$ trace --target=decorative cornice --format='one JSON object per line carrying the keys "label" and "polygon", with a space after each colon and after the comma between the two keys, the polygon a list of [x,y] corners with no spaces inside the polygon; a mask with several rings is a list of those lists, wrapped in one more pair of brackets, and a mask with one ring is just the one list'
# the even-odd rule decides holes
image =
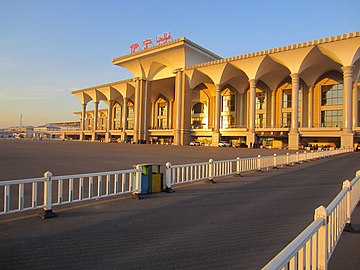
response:
{"label": "decorative cornice", "polygon": [[286,51],[303,48],[313,46],[319,45],[327,43],[339,41],[353,38],[360,37],[360,32],[353,32],[349,33],[330,37],[301,43],[285,46],[280,47],[256,52],[222,59],[198,64],[186,67],[185,70],[189,70],[197,68],[209,66],[219,64],[226,63],[238,60],[246,59],[256,57],[272,54],[280,52]]}
{"label": "decorative cornice", "polygon": [[116,85],[124,83],[128,83],[133,81],[133,79],[125,79],[127,80],[123,80],[110,83],[99,85],[87,88],[77,90],[70,92],[73,94],[74,94],[90,90],[93,90],[99,88]]}

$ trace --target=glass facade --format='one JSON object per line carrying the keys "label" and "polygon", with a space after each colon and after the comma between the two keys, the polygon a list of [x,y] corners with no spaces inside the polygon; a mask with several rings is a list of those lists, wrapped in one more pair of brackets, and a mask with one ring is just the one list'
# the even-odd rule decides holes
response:
{"label": "glass facade", "polygon": [[282,92],[282,108],[291,108],[291,100],[292,96],[291,91],[293,90],[289,89],[284,89]]}
{"label": "glass facade", "polygon": [[207,118],[206,114],[207,108],[205,104],[200,102],[198,102],[193,106],[192,111],[191,125],[192,129],[206,129],[207,127]]}
{"label": "glass facade", "polygon": [[134,129],[134,103],[130,101],[129,101],[127,105],[127,128],[130,130]]}
{"label": "glass facade", "polygon": [[255,123],[255,127],[258,128],[262,128],[264,127],[265,117],[264,117],[265,115],[261,113],[257,114],[256,113]]}
{"label": "glass facade", "polygon": [[282,127],[291,127],[291,113],[289,112],[283,112],[282,115]]}
{"label": "glass facade", "polygon": [[121,128],[121,108],[119,104],[115,104],[114,107],[113,115],[114,119],[113,120],[113,129],[118,130]]}
{"label": "glass facade", "polygon": [[157,122],[156,124],[157,128],[167,128],[167,102],[163,99],[161,98],[160,97],[156,103],[157,109]]}
{"label": "glass facade", "polygon": [[227,89],[221,93],[221,102],[222,106],[221,110],[220,127],[223,129],[225,129],[235,125],[235,96],[231,90]]}
{"label": "glass facade", "polygon": [[327,110],[321,112],[321,119],[322,127],[337,127],[342,128],[343,115],[343,111],[341,110]]}
{"label": "glass facade", "polygon": [[342,105],[343,103],[343,84],[337,84],[333,85],[323,85],[321,88],[321,106],[334,105]]}

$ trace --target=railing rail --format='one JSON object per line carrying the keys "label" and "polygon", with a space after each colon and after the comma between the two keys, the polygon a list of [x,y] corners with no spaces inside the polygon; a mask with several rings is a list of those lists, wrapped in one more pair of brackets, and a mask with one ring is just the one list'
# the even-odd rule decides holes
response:
{"label": "railing rail", "polygon": [[[51,172],[46,172],[43,177],[39,178],[5,181],[0,181],[0,196],[3,196],[3,202],[0,201],[0,215],[33,209],[44,208],[45,212],[50,211],[51,213],[52,206],[60,205],[106,197],[130,193],[140,194],[142,190],[141,187],[141,175],[142,169],[141,165],[137,165],[134,169],[93,173],[58,176],[53,176]],[[250,171],[258,170],[292,164],[310,159],[325,157],[352,151],[352,149],[337,149],[339,150],[310,152],[292,154],[245,158],[238,158],[229,160],[215,161],[211,159],[207,162],[177,165],[166,164],[166,189],[171,189],[172,184],[173,185],[207,179],[212,181],[214,178],[227,176],[244,173]],[[359,194],[360,186],[357,180],[353,188]],[[348,210],[349,213],[353,210],[356,204],[352,203]],[[347,200],[355,201],[350,196]]]}
{"label": "railing rail", "polygon": [[295,269],[327,269],[327,266],[342,233],[347,226],[351,226],[351,214],[360,199],[359,187],[360,185],[360,171],[358,171],[355,178],[351,182],[347,180],[343,182],[343,188],[327,207],[320,206],[315,210],[314,221],[298,236],[287,246],[266,265],[261,270]]}
{"label": "railing rail", "polygon": [[[136,179],[137,175],[141,174],[141,167],[133,169],[93,173],[71,175],[59,176],[52,176],[51,172],[46,172],[43,177],[39,178],[5,181],[0,181],[0,193],[2,190],[4,199],[2,206],[0,203],[0,215],[41,208],[47,210],[51,210],[53,206],[77,202],[90,200],[102,197],[107,197],[134,192],[141,190],[141,183],[136,185]],[[17,199],[10,200],[13,196]]]}
{"label": "railing rail", "polygon": [[322,151],[315,151],[291,154],[267,156],[260,156],[248,158],[238,158],[229,160],[215,161],[211,159],[207,162],[188,164],[172,165],[170,162],[166,163],[166,188],[171,190],[171,186],[184,183],[207,179],[212,180],[213,178],[222,177],[238,174],[245,172],[273,168],[278,168],[279,166],[290,165],[303,162],[309,160],[327,157],[353,151],[353,149],[336,149],[338,150]]}

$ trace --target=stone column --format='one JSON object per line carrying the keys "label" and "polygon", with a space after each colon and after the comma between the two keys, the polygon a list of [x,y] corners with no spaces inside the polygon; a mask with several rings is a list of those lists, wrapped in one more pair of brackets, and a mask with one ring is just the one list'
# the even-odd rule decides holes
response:
{"label": "stone column", "polygon": [[171,99],[168,104],[169,104],[168,107],[169,105],[168,110],[168,129],[172,129],[172,125],[173,113],[173,105],[174,101]]}
{"label": "stone column", "polygon": [[151,99],[150,101],[151,93],[151,81],[146,80],[142,80],[142,88],[141,86],[142,94],[142,101],[141,106],[142,112],[141,133],[141,140],[148,142],[149,140],[149,129],[151,122]]}
{"label": "stone column", "polygon": [[352,115],[353,122],[352,127],[353,125],[353,129],[357,127],[358,127],[358,82],[354,82],[353,87],[353,98],[352,96],[353,104],[353,117]]}
{"label": "stone column", "polygon": [[134,78],[135,84],[135,89],[134,108],[134,121],[133,140],[136,144],[137,143],[139,139],[139,124],[141,119],[140,118],[140,102],[141,104],[140,97],[140,79],[138,78]]}
{"label": "stone column", "polygon": [[155,120],[157,120],[156,115],[155,106],[156,102],[154,102],[153,104],[152,102],[151,111],[151,129],[154,129],[156,126],[157,121]]}
{"label": "stone column", "polygon": [[309,89],[308,96],[308,127],[311,128],[312,128],[313,124],[313,87],[312,85]]}
{"label": "stone column", "polygon": [[292,85],[292,99],[291,106],[292,104],[291,121],[291,126],[288,139],[289,139],[289,149],[291,149],[295,150],[299,149],[299,141],[298,120],[298,110],[299,106],[298,105],[299,87],[300,77],[298,73],[293,73],[292,75],[291,73]]}
{"label": "stone column", "polygon": [[108,112],[107,125],[105,141],[110,142],[110,135],[111,137],[110,132],[111,129],[112,131],[112,122],[113,124],[112,117],[113,119],[112,114],[113,100],[108,100]]}
{"label": "stone column", "polygon": [[244,122],[245,124],[244,117],[245,117],[244,114],[244,93],[240,93],[239,96],[239,113],[240,111],[239,117],[240,121],[239,122],[240,127],[244,127],[245,126]]}
{"label": "stone column", "polygon": [[215,99],[214,121],[214,131],[212,137],[212,146],[218,146],[218,144],[220,140],[220,127],[221,107],[221,85],[217,84],[215,86],[216,90]]}
{"label": "stone column", "polygon": [[343,68],[342,66],[343,74],[343,133],[341,137],[341,147],[353,147],[352,121],[352,106],[353,76],[353,66],[344,66]]}
{"label": "stone column", "polygon": [[256,109],[255,111],[256,105],[256,88],[257,80],[255,79],[250,79],[249,82],[250,86],[249,93],[249,122],[247,138],[247,144],[250,148],[250,144],[254,145],[255,141],[255,127]]}
{"label": "stone column", "polygon": [[182,128],[181,126],[182,106],[183,106],[182,101],[182,73],[181,69],[177,69],[174,73],[176,74],[175,81],[175,100],[176,104],[175,113],[175,121],[174,140],[174,144],[176,145],[180,145],[181,143],[181,137],[180,133]]}
{"label": "stone column", "polygon": [[126,96],[123,100],[123,106],[122,119],[122,123],[123,135],[122,140],[125,141],[127,140],[127,136],[126,131],[128,128],[128,124],[127,120],[128,116],[128,99]]}
{"label": "stone column", "polygon": [[275,128],[276,126],[276,90],[273,90],[271,94],[271,117],[270,115],[271,119],[271,128]]}
{"label": "stone column", "polygon": [[96,139],[96,131],[98,128],[98,108],[99,102],[94,102],[94,115],[93,119],[94,119],[92,130],[92,141],[95,141]]}
{"label": "stone column", "polygon": [[84,139],[84,132],[86,129],[86,109],[87,103],[83,103],[82,106],[81,121],[81,125],[80,140],[83,141]]}

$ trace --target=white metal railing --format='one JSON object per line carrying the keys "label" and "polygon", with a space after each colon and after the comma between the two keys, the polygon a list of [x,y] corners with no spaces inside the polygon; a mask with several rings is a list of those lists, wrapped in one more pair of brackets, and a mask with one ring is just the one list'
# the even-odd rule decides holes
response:
{"label": "white metal railing", "polygon": [[360,199],[360,171],[358,171],[355,178],[351,182],[347,180],[343,182],[343,188],[339,193],[327,207],[321,206],[315,210],[314,221],[298,236],[263,268],[263,270],[270,270],[287,269],[291,270],[300,269],[327,269],[327,265],[343,231],[346,226],[351,226],[351,215]]}
{"label": "white metal railing", "polygon": [[166,188],[170,190],[172,185],[173,185],[207,179],[212,180],[217,177],[223,177],[236,174],[240,174],[244,172],[265,169],[298,163],[299,163],[309,160],[331,156],[353,151],[353,149],[341,149],[326,151],[297,152],[294,154],[278,155],[274,154],[273,156],[262,156],[240,159],[239,157],[235,159],[219,161],[215,161],[211,159],[207,162],[188,164],[173,165],[169,162],[166,163]]}
{"label": "white metal railing", "polygon": [[[94,173],[70,175],[62,176],[52,176],[52,172],[45,172],[44,177],[21,180],[4,181],[0,182],[0,192],[3,192],[3,205],[0,204],[0,215],[40,208],[44,208],[45,211],[50,211],[53,206],[100,198],[101,197],[107,197],[134,192],[135,193],[141,193],[141,165],[137,165],[135,169],[124,170]],[[18,199],[11,199],[14,197]]]}

